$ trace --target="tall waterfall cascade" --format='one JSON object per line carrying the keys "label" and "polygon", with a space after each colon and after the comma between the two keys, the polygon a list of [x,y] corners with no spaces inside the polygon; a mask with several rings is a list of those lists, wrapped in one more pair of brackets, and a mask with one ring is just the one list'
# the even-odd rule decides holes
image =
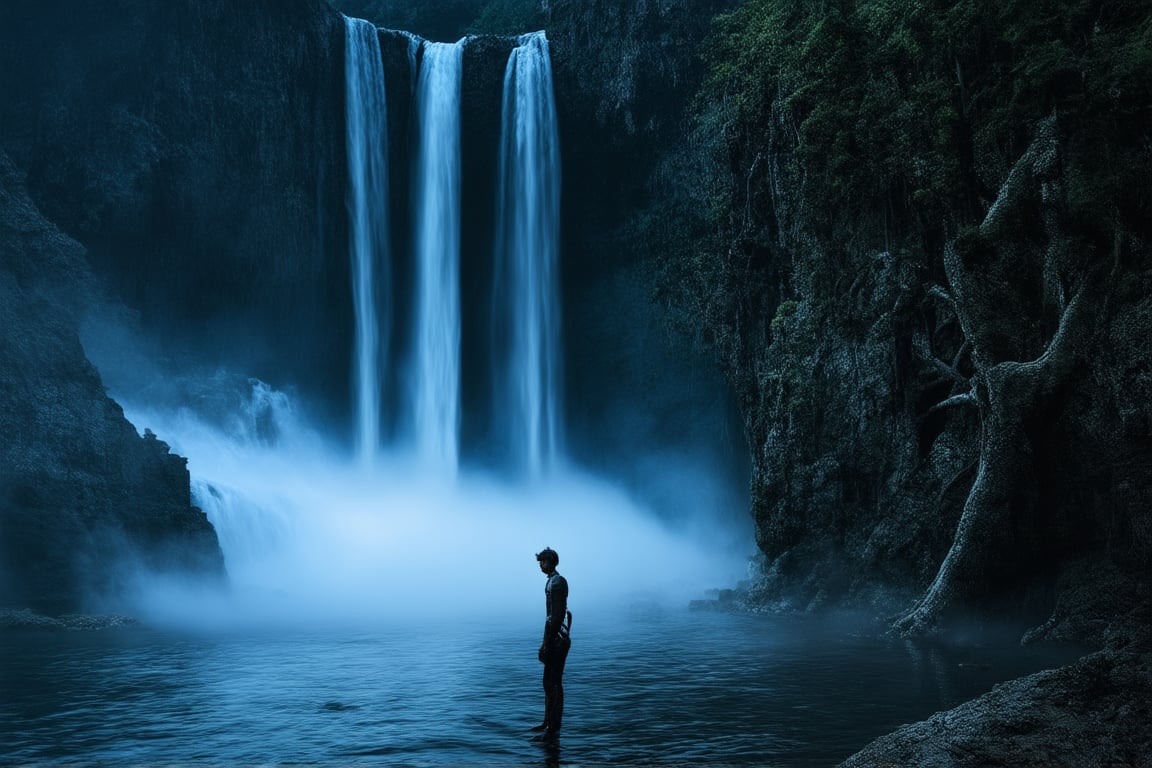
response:
{"label": "tall waterfall cascade", "polygon": [[[422,466],[443,476],[455,476],[460,462],[463,397],[461,258],[463,173],[461,131],[465,41],[435,44],[409,36],[408,54],[412,75],[409,156],[411,237],[410,285],[396,285],[389,251],[387,113],[378,31],[366,22],[349,19],[347,56],[349,204],[356,332],[354,378],[357,453],[366,464],[382,449],[381,421],[398,424],[400,444],[410,446]],[[539,32],[518,37],[504,69],[499,144],[493,143],[496,176],[487,182],[493,204],[493,243],[467,252],[490,254],[492,261],[477,273],[491,276],[490,309],[490,350],[468,358],[487,369],[467,372],[470,379],[490,382],[490,413],[478,420],[492,433],[482,440],[500,454],[492,459],[532,478],[546,473],[562,453],[559,272],[560,168],[557,121],[547,38]],[[411,307],[405,319],[401,354],[391,350],[395,307]],[[405,385],[385,398],[385,381],[405,381]]]}
{"label": "tall waterfall cascade", "polygon": [[560,330],[558,273],[560,202],[560,167],[557,121],[547,40],[543,32],[523,36],[509,58],[504,79],[502,125],[499,170],[494,307],[494,336],[502,363],[495,372],[493,413],[510,430],[508,445],[514,461],[531,475],[539,475],[554,463],[560,446],[559,361]]}
{"label": "tall waterfall cascade", "polygon": [[353,307],[355,314],[356,341],[353,368],[356,428],[354,436],[357,456],[364,463],[370,462],[380,448],[381,409],[383,381],[380,368],[387,359],[390,333],[388,305],[380,299],[387,295],[390,281],[386,94],[382,59],[376,27],[366,21],[345,17],[347,55],[345,64],[347,104],[346,131],[349,183],[347,202],[349,217]]}
{"label": "tall waterfall cascade", "polygon": [[425,464],[454,474],[457,465],[460,412],[460,295],[459,274],[461,207],[460,105],[463,53],[461,44],[426,43],[417,83],[416,106],[419,133],[414,186],[417,283],[416,292],[415,357],[412,399],[416,451]]}

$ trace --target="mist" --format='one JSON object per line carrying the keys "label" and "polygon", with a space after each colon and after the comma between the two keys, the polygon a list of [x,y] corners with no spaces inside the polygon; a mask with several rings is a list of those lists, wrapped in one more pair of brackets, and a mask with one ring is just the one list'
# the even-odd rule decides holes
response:
{"label": "mist", "polygon": [[[570,580],[573,613],[642,606],[683,606],[710,588],[732,584],[746,572],[746,553],[737,551],[721,525],[708,526],[704,519],[667,523],[613,482],[564,463],[546,476],[520,482],[465,466],[453,477],[442,475],[403,449],[381,452],[368,464],[307,421],[300,403],[262,382],[221,373],[182,389],[199,393],[198,402],[151,404],[141,399],[119,399],[137,431],[150,430],[188,460],[194,503],[205,511],[217,531],[228,574],[227,592],[141,573],[136,580],[134,608],[145,621],[181,625],[224,625],[322,621],[371,623],[541,614],[543,581],[533,554],[548,545],[561,553],[560,571]],[[243,398],[234,391],[238,385],[249,388]],[[175,387],[152,387],[170,393]]]}

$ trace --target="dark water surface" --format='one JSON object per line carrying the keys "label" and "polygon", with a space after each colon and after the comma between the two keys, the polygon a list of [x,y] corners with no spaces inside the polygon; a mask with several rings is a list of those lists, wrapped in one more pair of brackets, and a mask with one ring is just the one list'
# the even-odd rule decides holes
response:
{"label": "dark water surface", "polygon": [[5,765],[373,765],[406,766],[659,765],[832,766],[881,734],[982,693],[1001,680],[1066,662],[1074,653],[980,646],[920,648],[847,625],[646,608],[577,619],[565,683],[567,704],[563,735],[554,749],[533,741],[529,729],[542,718],[537,622],[520,619],[382,628],[193,632],[132,628],[72,633],[12,632],[0,634],[0,757]]}

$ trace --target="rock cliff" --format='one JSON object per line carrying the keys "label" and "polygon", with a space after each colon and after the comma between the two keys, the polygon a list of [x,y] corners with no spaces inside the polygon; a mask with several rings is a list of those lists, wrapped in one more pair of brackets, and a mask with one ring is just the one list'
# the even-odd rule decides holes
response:
{"label": "rock cliff", "polygon": [[[869,608],[906,636],[946,635],[955,621],[992,619],[1018,626],[1023,642],[1070,642],[1109,647],[1073,667],[1015,681],[979,700],[878,741],[847,764],[1139,763],[1149,741],[1140,703],[1147,693],[1146,608],[1152,552],[1149,344],[1150,195],[1147,114],[1152,76],[1146,50],[1147,11],[1135,3],[1119,3],[1099,17],[1080,7],[1050,6],[1042,21],[1024,6],[958,2],[895,10],[885,3],[839,2],[806,8],[795,3],[749,0],[721,16],[691,44],[708,65],[703,73],[649,26],[653,18],[691,12],[686,3],[632,3],[619,15],[595,4],[552,3],[558,61],[582,61],[561,74],[567,94],[581,93],[582,73],[604,89],[582,105],[581,125],[601,126],[600,144],[577,145],[588,183],[610,196],[584,246],[609,265],[641,261],[641,275],[678,329],[713,351],[735,393],[752,462],[751,504],[760,556],[743,604],[753,610],[803,611],[852,606]],[[599,20],[580,35],[563,29],[584,10]]]}
{"label": "rock cliff", "polygon": [[[593,153],[574,165],[600,169],[589,181],[610,191],[597,227],[582,246],[615,268],[642,253],[646,279],[679,328],[713,350],[736,394],[752,459],[752,510],[763,560],[749,601],[759,608],[807,609],[848,603],[905,615],[902,632],[937,632],[946,616],[997,614],[1028,625],[1048,617],[1063,586],[1090,573],[1126,595],[1147,576],[1150,542],[1146,357],[1150,306],[1142,291],[1150,264],[1146,132],[1136,117],[1148,108],[1138,13],[1118,12],[1103,24],[1070,8],[1039,31],[1013,9],[987,15],[890,15],[872,2],[843,2],[828,16],[765,0],[743,3],[708,29],[677,3],[638,2],[629,10],[552,3],[559,76],[583,122],[604,130],[597,144],[574,143],[567,151]],[[1009,35],[1034,56],[1019,89],[1006,78]],[[1063,78],[1072,59],[1083,69],[1081,82]],[[707,73],[674,40],[702,53]],[[1044,59],[1049,42],[1069,59]],[[592,37],[582,13],[600,19]]]}
{"label": "rock cliff", "polygon": [[177,363],[230,367],[240,360],[250,365],[248,373],[285,387],[330,391],[343,387],[351,318],[326,310],[342,301],[349,282],[345,254],[342,19],[323,1],[153,3],[124,0],[102,5],[17,0],[1,9],[4,146],[16,166],[26,171],[28,192],[46,218],[85,246],[89,262],[115,298],[132,307]]}
{"label": "rock cliff", "polygon": [[1152,559],[1147,377],[1150,251],[1147,132],[1148,60],[1139,52],[1146,19],[1133,6],[1102,21],[1079,9],[1063,9],[1038,28],[1018,8],[972,13],[972,3],[947,3],[947,13],[892,14],[882,3],[844,2],[825,13],[770,0],[756,0],[719,19],[704,51],[710,67],[685,136],[652,177],[645,226],[664,301],[717,351],[740,402],[753,461],[752,506],[763,563],[752,602],[801,609],[848,603],[902,614],[899,630],[913,636],[944,631],[951,617],[995,615],[1025,625],[1045,620],[1055,607],[1065,571],[1145,582]]}
{"label": "rock cliff", "polygon": [[116,592],[136,568],[224,575],[221,555],[212,526],[191,503],[186,463],[153,435],[138,437],[86,358],[76,331],[92,306],[132,308],[173,369],[227,367],[242,359],[248,372],[283,386],[324,391],[344,388],[350,318],[328,309],[343,302],[348,281],[345,253],[342,20],[325,2],[119,2],[97,5],[19,0],[0,8],[0,150],[3,154],[3,260],[0,264],[3,322],[1,501],[4,520],[3,601],[55,611],[77,608],[91,597]]}
{"label": "rock cliff", "polygon": [[42,217],[25,192],[22,174],[0,153],[0,303],[0,474],[0,604],[29,606],[49,612],[75,610],[124,588],[137,569],[223,577],[223,564],[215,533],[204,514],[191,504],[186,463],[153,435],[139,436],[116,403],[107,396],[97,372],[86,359],[78,337],[78,320],[96,288],[80,245]]}

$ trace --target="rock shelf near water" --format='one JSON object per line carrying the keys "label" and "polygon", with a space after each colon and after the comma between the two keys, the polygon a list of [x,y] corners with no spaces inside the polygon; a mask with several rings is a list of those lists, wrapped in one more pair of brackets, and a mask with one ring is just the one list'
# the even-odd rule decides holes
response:
{"label": "rock shelf near water", "polygon": [[1038,673],[998,685],[990,693],[879,738],[841,764],[841,768],[888,766],[951,766],[957,768],[1007,765],[1023,768],[1058,766],[1109,766],[1113,768],[1147,766],[1152,755],[1152,732],[1147,725],[1152,719],[1152,652],[1109,650],[1094,653],[1070,665]]}

